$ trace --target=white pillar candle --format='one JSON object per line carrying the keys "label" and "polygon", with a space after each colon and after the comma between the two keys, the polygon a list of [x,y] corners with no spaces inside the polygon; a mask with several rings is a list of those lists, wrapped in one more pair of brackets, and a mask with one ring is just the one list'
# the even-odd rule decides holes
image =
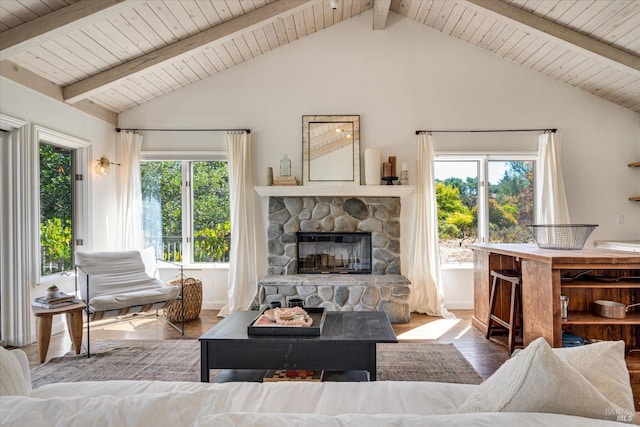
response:
{"label": "white pillar candle", "polygon": [[403,160],[402,165],[402,169],[400,170],[405,171],[409,170],[408,169],[408,165],[406,161],[405,163]]}
{"label": "white pillar candle", "polygon": [[365,185],[380,185],[381,181],[381,163],[380,150],[376,148],[366,148],[364,157],[365,173]]}

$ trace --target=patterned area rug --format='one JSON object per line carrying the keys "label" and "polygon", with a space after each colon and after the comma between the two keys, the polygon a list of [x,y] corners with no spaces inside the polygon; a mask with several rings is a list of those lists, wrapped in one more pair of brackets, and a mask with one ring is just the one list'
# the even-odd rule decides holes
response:
{"label": "patterned area rug", "polygon": [[377,379],[389,381],[425,381],[470,384],[479,384],[484,380],[473,367],[456,348],[453,344],[411,343],[398,343],[396,344],[378,344],[377,351]]}
{"label": "patterned area rug", "polygon": [[[198,340],[103,340],[92,343],[92,357],[88,359],[84,356],[71,353],[61,357],[54,357],[44,364],[34,368],[31,372],[33,386],[38,387],[46,384],[64,382],[118,380],[153,380],[198,382],[200,378],[200,348]],[[483,381],[481,377],[452,344],[412,343],[399,343],[397,344],[379,344],[377,349],[378,365],[377,374],[378,380],[397,381],[423,381],[478,384]],[[211,370],[211,381],[219,374],[220,370]]]}

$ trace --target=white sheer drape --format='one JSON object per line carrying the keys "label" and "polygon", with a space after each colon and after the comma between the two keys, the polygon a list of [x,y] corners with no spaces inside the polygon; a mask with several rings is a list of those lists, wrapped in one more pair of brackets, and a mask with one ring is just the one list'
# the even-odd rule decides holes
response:
{"label": "white sheer drape", "polygon": [[560,156],[559,144],[556,139],[556,135],[553,131],[539,135],[538,158],[536,168],[536,220],[537,224],[569,224],[570,220],[564,187]]}
{"label": "white sheer drape", "polygon": [[121,166],[111,166],[119,172],[117,176],[116,193],[118,208],[118,217],[116,237],[116,248],[122,250],[142,249],[144,244],[142,222],[142,202],[141,187],[140,154],[143,137],[133,132],[120,131],[117,137],[117,150]]}
{"label": "white sheer drape", "polygon": [[30,325],[31,320],[30,299],[31,285],[38,282],[40,277],[39,198],[39,150],[37,141],[30,140],[28,126],[23,126],[2,135],[0,185],[2,196],[2,207],[0,211],[1,237],[1,268],[0,275],[2,288],[0,301],[2,331],[1,335],[6,344],[20,346],[29,345],[31,340]]}
{"label": "white sheer drape", "polygon": [[408,277],[411,282],[411,291],[409,301],[410,311],[445,317],[455,317],[444,308],[440,275],[441,271],[438,241],[437,211],[435,193],[435,184],[433,170],[433,149],[432,136],[424,133],[418,136],[418,150],[416,188],[416,203],[413,234],[413,240],[409,263]]}
{"label": "white sheer drape", "polygon": [[255,216],[251,153],[251,135],[247,133],[230,132],[227,136],[231,222],[231,238],[230,261],[228,287],[228,304],[220,310],[219,316],[225,316],[234,311],[250,309],[257,290],[257,261],[255,231]]}

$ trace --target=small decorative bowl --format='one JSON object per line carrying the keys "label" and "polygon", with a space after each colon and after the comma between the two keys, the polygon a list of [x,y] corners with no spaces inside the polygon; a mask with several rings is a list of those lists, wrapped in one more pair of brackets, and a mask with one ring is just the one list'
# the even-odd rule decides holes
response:
{"label": "small decorative bowl", "polygon": [[59,297],[60,293],[60,291],[59,289],[49,290],[49,289],[46,291],[48,299],[49,298],[54,298]]}

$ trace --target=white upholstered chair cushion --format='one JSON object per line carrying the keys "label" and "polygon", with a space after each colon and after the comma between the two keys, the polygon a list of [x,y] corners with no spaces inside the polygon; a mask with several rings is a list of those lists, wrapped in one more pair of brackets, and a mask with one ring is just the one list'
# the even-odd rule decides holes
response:
{"label": "white upholstered chair cushion", "polygon": [[138,291],[132,291],[111,295],[102,295],[91,299],[90,304],[90,308],[91,312],[117,310],[129,307],[138,306],[142,306],[159,302],[176,300],[180,291],[180,286],[168,286],[154,289],[145,289]]}
{"label": "white upholstered chair cushion", "polygon": [[0,396],[27,396],[31,390],[31,385],[28,359],[25,353],[21,350],[14,350],[10,351],[0,346]]}
{"label": "white upholstered chair cushion", "polygon": [[145,267],[145,271],[147,275],[153,278],[158,278],[159,274],[158,269],[158,264],[156,256],[154,247],[148,247],[140,251],[141,259]]}
{"label": "white upholstered chair cushion", "polygon": [[[177,298],[181,288],[174,286],[163,286],[162,282],[149,274],[155,274],[156,268],[155,257],[150,250],[134,251],[121,251],[86,253],[80,252],[76,253],[76,262],[81,268],[78,275],[79,288],[83,299],[87,301],[92,312],[115,310],[173,300]],[[87,274],[89,278],[88,283],[89,291],[87,295]]]}

